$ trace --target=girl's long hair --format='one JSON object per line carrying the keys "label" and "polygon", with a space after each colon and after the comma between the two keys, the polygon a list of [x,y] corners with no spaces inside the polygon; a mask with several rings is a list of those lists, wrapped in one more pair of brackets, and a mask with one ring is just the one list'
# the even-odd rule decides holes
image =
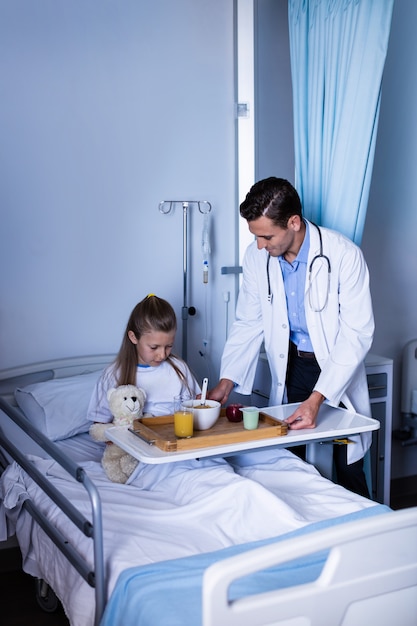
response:
{"label": "girl's long hair", "polygon": [[[168,333],[177,330],[177,321],[174,309],[167,301],[152,294],[147,296],[135,306],[129,318],[118,355],[115,360],[113,372],[115,372],[117,385],[124,385],[129,384],[136,385],[137,361],[137,356],[136,345],[131,342],[128,336],[128,332],[132,331],[138,340],[144,334],[152,331]],[[178,357],[172,353],[168,356],[167,361],[175,371],[186,389],[191,393],[186,376],[182,370],[177,365],[174,360],[183,361]]]}

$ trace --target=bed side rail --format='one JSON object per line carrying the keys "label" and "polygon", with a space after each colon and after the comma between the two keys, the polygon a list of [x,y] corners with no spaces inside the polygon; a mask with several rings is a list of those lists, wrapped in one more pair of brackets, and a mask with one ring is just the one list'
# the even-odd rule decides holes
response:
{"label": "bed side rail", "polygon": [[[311,625],[336,624],[351,625],[375,623],[392,624],[414,624],[417,604],[417,506],[339,525],[270,545],[260,547],[215,563],[204,572],[202,593],[203,611],[202,626],[216,626],[221,623],[230,626],[269,624],[307,623]],[[233,600],[229,600],[229,589],[233,582],[242,577],[272,567],[277,567],[324,550],[328,551],[326,562],[317,580],[248,596]]]}
{"label": "bed side rail", "polygon": [[75,480],[83,485],[87,492],[91,503],[92,523],[88,520],[62,495],[21,451],[5,437],[0,427],[0,444],[12,458],[16,461],[63,512],[85,535],[93,540],[94,560],[94,572],[84,559],[68,542],[67,538],[54,527],[44,515],[30,500],[26,500],[24,504],[25,508],[47,534],[54,543],[90,586],[94,587],[96,600],[95,625],[99,625],[105,606],[105,592],[102,515],[101,501],[97,488],[82,468],[63,453],[59,448],[34,426],[14,407],[7,402],[0,395],[0,409],[24,432],[29,436]]}

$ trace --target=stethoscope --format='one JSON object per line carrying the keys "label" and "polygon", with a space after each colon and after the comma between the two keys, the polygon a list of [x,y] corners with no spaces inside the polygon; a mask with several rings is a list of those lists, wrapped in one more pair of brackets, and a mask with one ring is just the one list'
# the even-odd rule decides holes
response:
{"label": "stethoscope", "polygon": [[[331,265],[329,257],[323,254],[323,248],[322,235],[319,226],[312,222],[311,222],[317,229],[319,236],[320,248],[318,254],[313,257],[309,266],[309,306],[315,312],[322,312],[327,305],[330,289]],[[321,259],[324,260],[327,265],[327,289],[325,299],[323,305],[313,306],[311,295],[312,287],[311,275],[315,263]],[[269,303],[272,303],[272,294],[270,282],[270,271],[269,273],[270,254],[268,254],[267,262],[266,266],[267,278],[268,294],[267,298]]]}

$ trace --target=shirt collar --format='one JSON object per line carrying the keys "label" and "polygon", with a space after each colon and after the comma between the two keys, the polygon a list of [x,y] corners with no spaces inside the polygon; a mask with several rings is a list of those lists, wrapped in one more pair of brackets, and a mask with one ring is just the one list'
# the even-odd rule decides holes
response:
{"label": "shirt collar", "polygon": [[303,220],[306,227],[305,235],[304,239],[297,256],[296,259],[298,262],[302,262],[307,264],[308,257],[310,245],[310,231],[309,224],[305,221]]}
{"label": "shirt collar", "polygon": [[287,263],[295,269],[297,268],[299,263],[303,263],[307,265],[309,251],[310,245],[310,228],[308,222],[303,220],[306,227],[304,239],[298,253],[296,257],[292,263],[288,263],[282,254],[279,258],[280,263]]}

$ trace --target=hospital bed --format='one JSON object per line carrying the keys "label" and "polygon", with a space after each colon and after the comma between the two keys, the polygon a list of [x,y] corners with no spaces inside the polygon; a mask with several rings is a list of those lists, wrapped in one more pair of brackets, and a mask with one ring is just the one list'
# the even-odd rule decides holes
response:
{"label": "hospital bed", "polygon": [[257,450],[228,458],[191,460],[154,466],[141,463],[128,485],[110,483],[100,464],[103,446],[89,438],[86,411],[91,391],[101,370],[113,359],[111,355],[67,359],[0,371],[0,447],[3,472],[0,481],[0,541],[15,534],[22,554],[23,569],[39,581],[39,595],[47,610],[53,607],[54,593],[59,598],[72,626],[186,625],[325,624],[364,624],[376,619],[380,624],[414,624],[417,611],[417,509],[396,511],[351,493],[321,476],[317,470],[286,450]]}

